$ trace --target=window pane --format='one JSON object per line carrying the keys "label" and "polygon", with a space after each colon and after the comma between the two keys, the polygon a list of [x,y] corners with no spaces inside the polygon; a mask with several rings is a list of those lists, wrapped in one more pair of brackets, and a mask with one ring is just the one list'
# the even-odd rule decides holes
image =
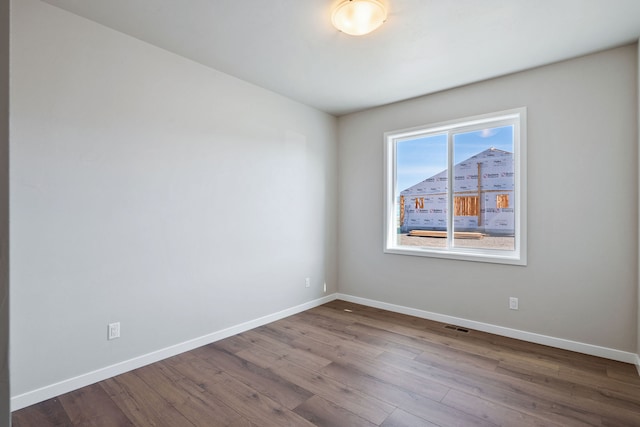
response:
{"label": "window pane", "polygon": [[513,206],[509,204],[514,198],[515,183],[514,178],[514,126],[502,126],[470,132],[453,134],[454,172],[454,247],[508,250],[515,250],[515,218]]}
{"label": "window pane", "polygon": [[404,246],[439,247],[446,247],[447,215],[447,134],[437,134],[396,142],[396,176],[398,223],[397,245]]}

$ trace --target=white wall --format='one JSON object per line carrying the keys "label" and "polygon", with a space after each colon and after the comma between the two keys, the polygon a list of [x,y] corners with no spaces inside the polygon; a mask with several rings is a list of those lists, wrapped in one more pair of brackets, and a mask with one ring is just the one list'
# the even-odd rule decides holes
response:
{"label": "white wall", "polygon": [[10,392],[9,381],[9,270],[9,107],[9,45],[10,25],[9,0],[2,0],[0,4],[0,427],[10,425],[10,417],[9,396]]}
{"label": "white wall", "polygon": [[[336,291],[337,120],[333,117],[159,49],[36,0],[18,0],[12,4],[11,173],[11,378],[14,397],[52,384],[322,297],[322,285],[326,280],[329,294]],[[106,341],[107,323],[121,321],[121,339]],[[312,286],[305,289],[304,278],[311,277]]]}
{"label": "white wall", "polygon": [[[636,366],[640,375],[640,258],[637,263],[638,269],[638,300],[637,323],[637,327]],[[638,137],[638,145],[640,148],[640,39],[637,45],[638,50],[637,53],[638,61],[637,68],[638,74],[637,78],[638,86],[638,90],[637,94],[638,100],[638,115],[636,125],[636,130]],[[638,220],[640,224],[640,211],[639,213]],[[638,178],[640,181],[640,170],[638,174]],[[637,240],[637,242],[640,242],[640,234]],[[639,198],[639,204],[640,202],[640,196]]]}
{"label": "white wall", "polygon": [[[339,280],[341,293],[532,333],[635,353],[637,334],[638,147],[636,131],[638,116],[637,91],[637,48],[632,45],[342,117],[339,121]],[[383,249],[383,132],[523,106],[528,109],[528,266],[524,267],[384,254]],[[509,296],[519,297],[520,310],[508,310]]]}

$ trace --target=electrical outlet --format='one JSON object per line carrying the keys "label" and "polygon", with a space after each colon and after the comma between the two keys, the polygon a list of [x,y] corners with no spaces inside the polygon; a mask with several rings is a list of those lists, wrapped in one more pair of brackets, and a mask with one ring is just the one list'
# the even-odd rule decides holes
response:
{"label": "electrical outlet", "polygon": [[309,288],[311,284],[311,282],[310,278],[307,277],[305,280],[305,287]]}
{"label": "electrical outlet", "polygon": [[108,324],[108,340],[112,340],[120,337],[120,323],[118,322],[114,322],[116,323],[112,323]]}
{"label": "electrical outlet", "polygon": [[325,294],[327,291],[327,286],[325,281],[323,289]]}
{"label": "electrical outlet", "polygon": [[518,298],[514,297],[510,297],[509,300],[509,308],[512,310],[518,310]]}

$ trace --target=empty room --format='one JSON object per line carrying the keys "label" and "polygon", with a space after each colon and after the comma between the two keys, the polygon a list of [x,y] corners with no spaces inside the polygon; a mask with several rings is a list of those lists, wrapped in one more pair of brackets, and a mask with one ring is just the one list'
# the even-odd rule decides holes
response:
{"label": "empty room", "polygon": [[636,0],[312,0],[7,0],[0,2],[2,173],[0,221],[0,426],[640,426],[639,203],[639,72],[640,3]]}

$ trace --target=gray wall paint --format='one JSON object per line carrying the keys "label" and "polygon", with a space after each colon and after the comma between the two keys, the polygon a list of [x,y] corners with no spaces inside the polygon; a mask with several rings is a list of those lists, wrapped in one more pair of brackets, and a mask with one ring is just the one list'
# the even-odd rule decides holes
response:
{"label": "gray wall paint", "polygon": [[9,46],[10,24],[10,0],[1,0],[0,5],[0,426],[10,426],[9,349]]}
{"label": "gray wall paint", "polygon": [[[342,293],[545,335],[626,351],[635,351],[637,306],[638,164],[636,126],[638,116],[637,93],[637,49],[632,45],[342,117],[339,121],[339,284]],[[383,147],[382,134],[386,131],[508,109],[522,106],[528,107],[528,267],[510,266],[397,255],[383,253]],[[509,296],[519,297],[520,311],[509,311]]]}
{"label": "gray wall paint", "polygon": [[[327,281],[328,293],[336,292],[337,122],[336,118],[210,69],[35,0],[14,1],[12,17],[11,218],[11,326],[12,392],[14,396],[322,297],[322,282]],[[106,341],[108,322],[121,321],[121,339]],[[304,278],[311,277],[312,286],[305,289]]]}

